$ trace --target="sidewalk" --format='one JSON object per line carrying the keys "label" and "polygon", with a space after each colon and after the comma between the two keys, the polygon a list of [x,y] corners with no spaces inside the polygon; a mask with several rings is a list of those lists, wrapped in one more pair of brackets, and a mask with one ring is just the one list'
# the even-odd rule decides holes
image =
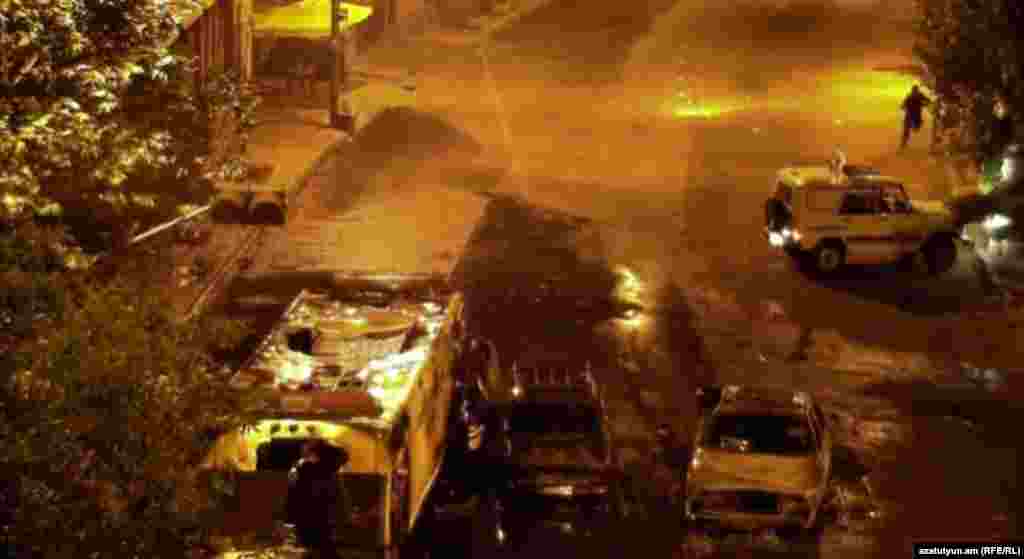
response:
{"label": "sidewalk", "polygon": [[[258,125],[251,132],[248,148],[248,158],[254,164],[270,170],[254,184],[241,186],[256,191],[289,192],[293,214],[301,200],[299,194],[321,163],[346,142],[348,135],[328,126],[327,110],[296,107],[278,104],[269,104],[261,107],[257,116]],[[175,310],[181,316],[192,316],[206,302],[213,299],[210,294],[230,281],[239,270],[239,262],[250,257],[249,252],[257,250],[261,239],[256,228],[247,224],[211,221],[207,214],[197,222],[206,230],[205,241],[198,245],[175,247],[175,276],[173,280]]]}
{"label": "sidewalk", "polygon": [[[409,167],[395,160],[393,168],[373,168],[369,174],[374,178],[362,185],[353,176],[364,176],[365,159],[348,166],[346,154],[321,167],[313,176],[301,194],[300,208],[283,228],[274,229],[253,257],[252,265],[244,274],[249,279],[306,271],[339,271],[369,273],[415,273],[447,276],[452,270],[483,213],[487,200],[472,192],[448,186],[442,174],[429,163]],[[358,157],[359,144],[352,144],[352,152]]]}
{"label": "sidewalk", "polygon": [[348,138],[347,134],[330,126],[327,108],[302,108],[276,104],[261,108],[257,117],[257,126],[252,130],[248,147],[248,157],[256,165],[271,165],[272,171],[258,184],[259,190],[268,189],[293,191],[303,185],[321,161],[330,155]]}

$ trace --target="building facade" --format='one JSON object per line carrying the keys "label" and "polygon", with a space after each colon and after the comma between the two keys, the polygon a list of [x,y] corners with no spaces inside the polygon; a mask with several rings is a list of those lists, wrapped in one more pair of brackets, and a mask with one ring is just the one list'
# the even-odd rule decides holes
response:
{"label": "building facade", "polygon": [[183,32],[178,42],[186,45],[197,61],[196,74],[197,81],[203,81],[215,70],[228,70],[236,72],[242,81],[251,81],[253,69],[253,0],[205,0],[203,4],[205,9],[189,16],[182,23]]}

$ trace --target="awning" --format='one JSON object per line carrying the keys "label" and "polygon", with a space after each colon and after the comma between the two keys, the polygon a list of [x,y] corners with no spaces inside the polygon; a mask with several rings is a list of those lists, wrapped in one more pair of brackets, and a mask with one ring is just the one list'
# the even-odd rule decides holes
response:
{"label": "awning", "polygon": [[[282,7],[258,8],[254,15],[254,33],[258,35],[293,36],[308,38],[320,38],[329,37],[331,32],[331,7],[330,0],[304,0],[300,2]],[[374,12],[372,7],[345,2],[341,2],[341,6],[348,11],[348,17],[341,25],[340,30],[350,29],[366,20]]]}

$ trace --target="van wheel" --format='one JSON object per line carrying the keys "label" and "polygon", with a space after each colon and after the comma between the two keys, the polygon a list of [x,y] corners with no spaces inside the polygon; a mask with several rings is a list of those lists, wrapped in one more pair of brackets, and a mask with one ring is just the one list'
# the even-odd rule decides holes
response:
{"label": "van wheel", "polygon": [[930,239],[922,249],[927,263],[927,272],[933,275],[940,275],[952,269],[955,264],[957,256],[957,247],[955,241],[950,236],[943,236]]}
{"label": "van wheel", "polygon": [[814,254],[815,258],[815,267],[820,272],[828,274],[833,273],[840,269],[845,263],[846,257],[844,245],[838,241],[833,240],[826,241],[819,245]]}

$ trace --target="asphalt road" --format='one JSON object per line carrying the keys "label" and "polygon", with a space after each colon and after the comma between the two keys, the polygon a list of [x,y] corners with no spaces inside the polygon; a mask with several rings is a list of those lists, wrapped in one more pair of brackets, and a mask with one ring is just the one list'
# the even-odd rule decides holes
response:
{"label": "asphalt road", "polygon": [[[899,555],[913,538],[986,538],[1019,536],[1018,442],[1012,430],[1024,414],[1012,397],[1014,376],[1003,371],[963,374],[959,362],[1017,361],[1019,336],[1008,319],[970,318],[991,293],[982,265],[964,249],[954,270],[938,278],[919,277],[898,267],[853,269],[826,281],[795,266],[761,239],[762,207],[777,168],[795,160],[822,159],[840,144],[853,162],[868,162],[907,179],[914,196],[943,196],[921,137],[904,153],[897,150],[898,103],[911,81],[872,71],[877,64],[903,61],[911,40],[906,29],[869,12],[809,6],[790,13],[707,2],[579,3],[556,1],[477,48],[428,38],[369,52],[371,64],[409,64],[418,71],[417,112],[431,116],[429,131],[418,118],[396,118],[361,140],[370,157],[355,165],[357,173],[338,172],[320,200],[320,212],[340,221],[370,205],[387,214],[381,201],[432,194],[429,212],[402,205],[403,220],[425,223],[420,234],[370,221],[346,231],[348,247],[394,245],[403,262],[429,263],[437,257],[432,238],[458,238],[436,223],[463,223],[440,214],[436,207],[464,208],[469,194],[484,205],[467,244],[458,255],[443,249],[472,308],[473,328],[495,340],[506,363],[527,352],[576,368],[589,361],[609,392],[615,433],[638,495],[660,491],[646,484],[654,425],[669,422],[685,444],[693,430],[692,389],[706,381],[774,384],[809,390],[825,402],[843,452],[839,474],[852,478],[870,471],[891,514],[872,538],[832,529],[805,556],[850,557],[877,549],[880,557]],[[616,538],[629,552],[661,557],[679,553],[679,524],[641,509]],[[339,260],[327,243],[310,254],[309,268]],[[308,279],[280,270],[274,284],[299,286]],[[625,557],[623,546],[606,546],[587,555]],[[456,521],[443,531],[458,544],[466,521]],[[641,307],[640,317],[622,319],[622,302]],[[458,133],[430,139],[437,120]],[[375,261],[387,263],[387,250],[374,250]],[[785,319],[765,321],[766,308]],[[287,237],[273,245],[287,252]]]}

